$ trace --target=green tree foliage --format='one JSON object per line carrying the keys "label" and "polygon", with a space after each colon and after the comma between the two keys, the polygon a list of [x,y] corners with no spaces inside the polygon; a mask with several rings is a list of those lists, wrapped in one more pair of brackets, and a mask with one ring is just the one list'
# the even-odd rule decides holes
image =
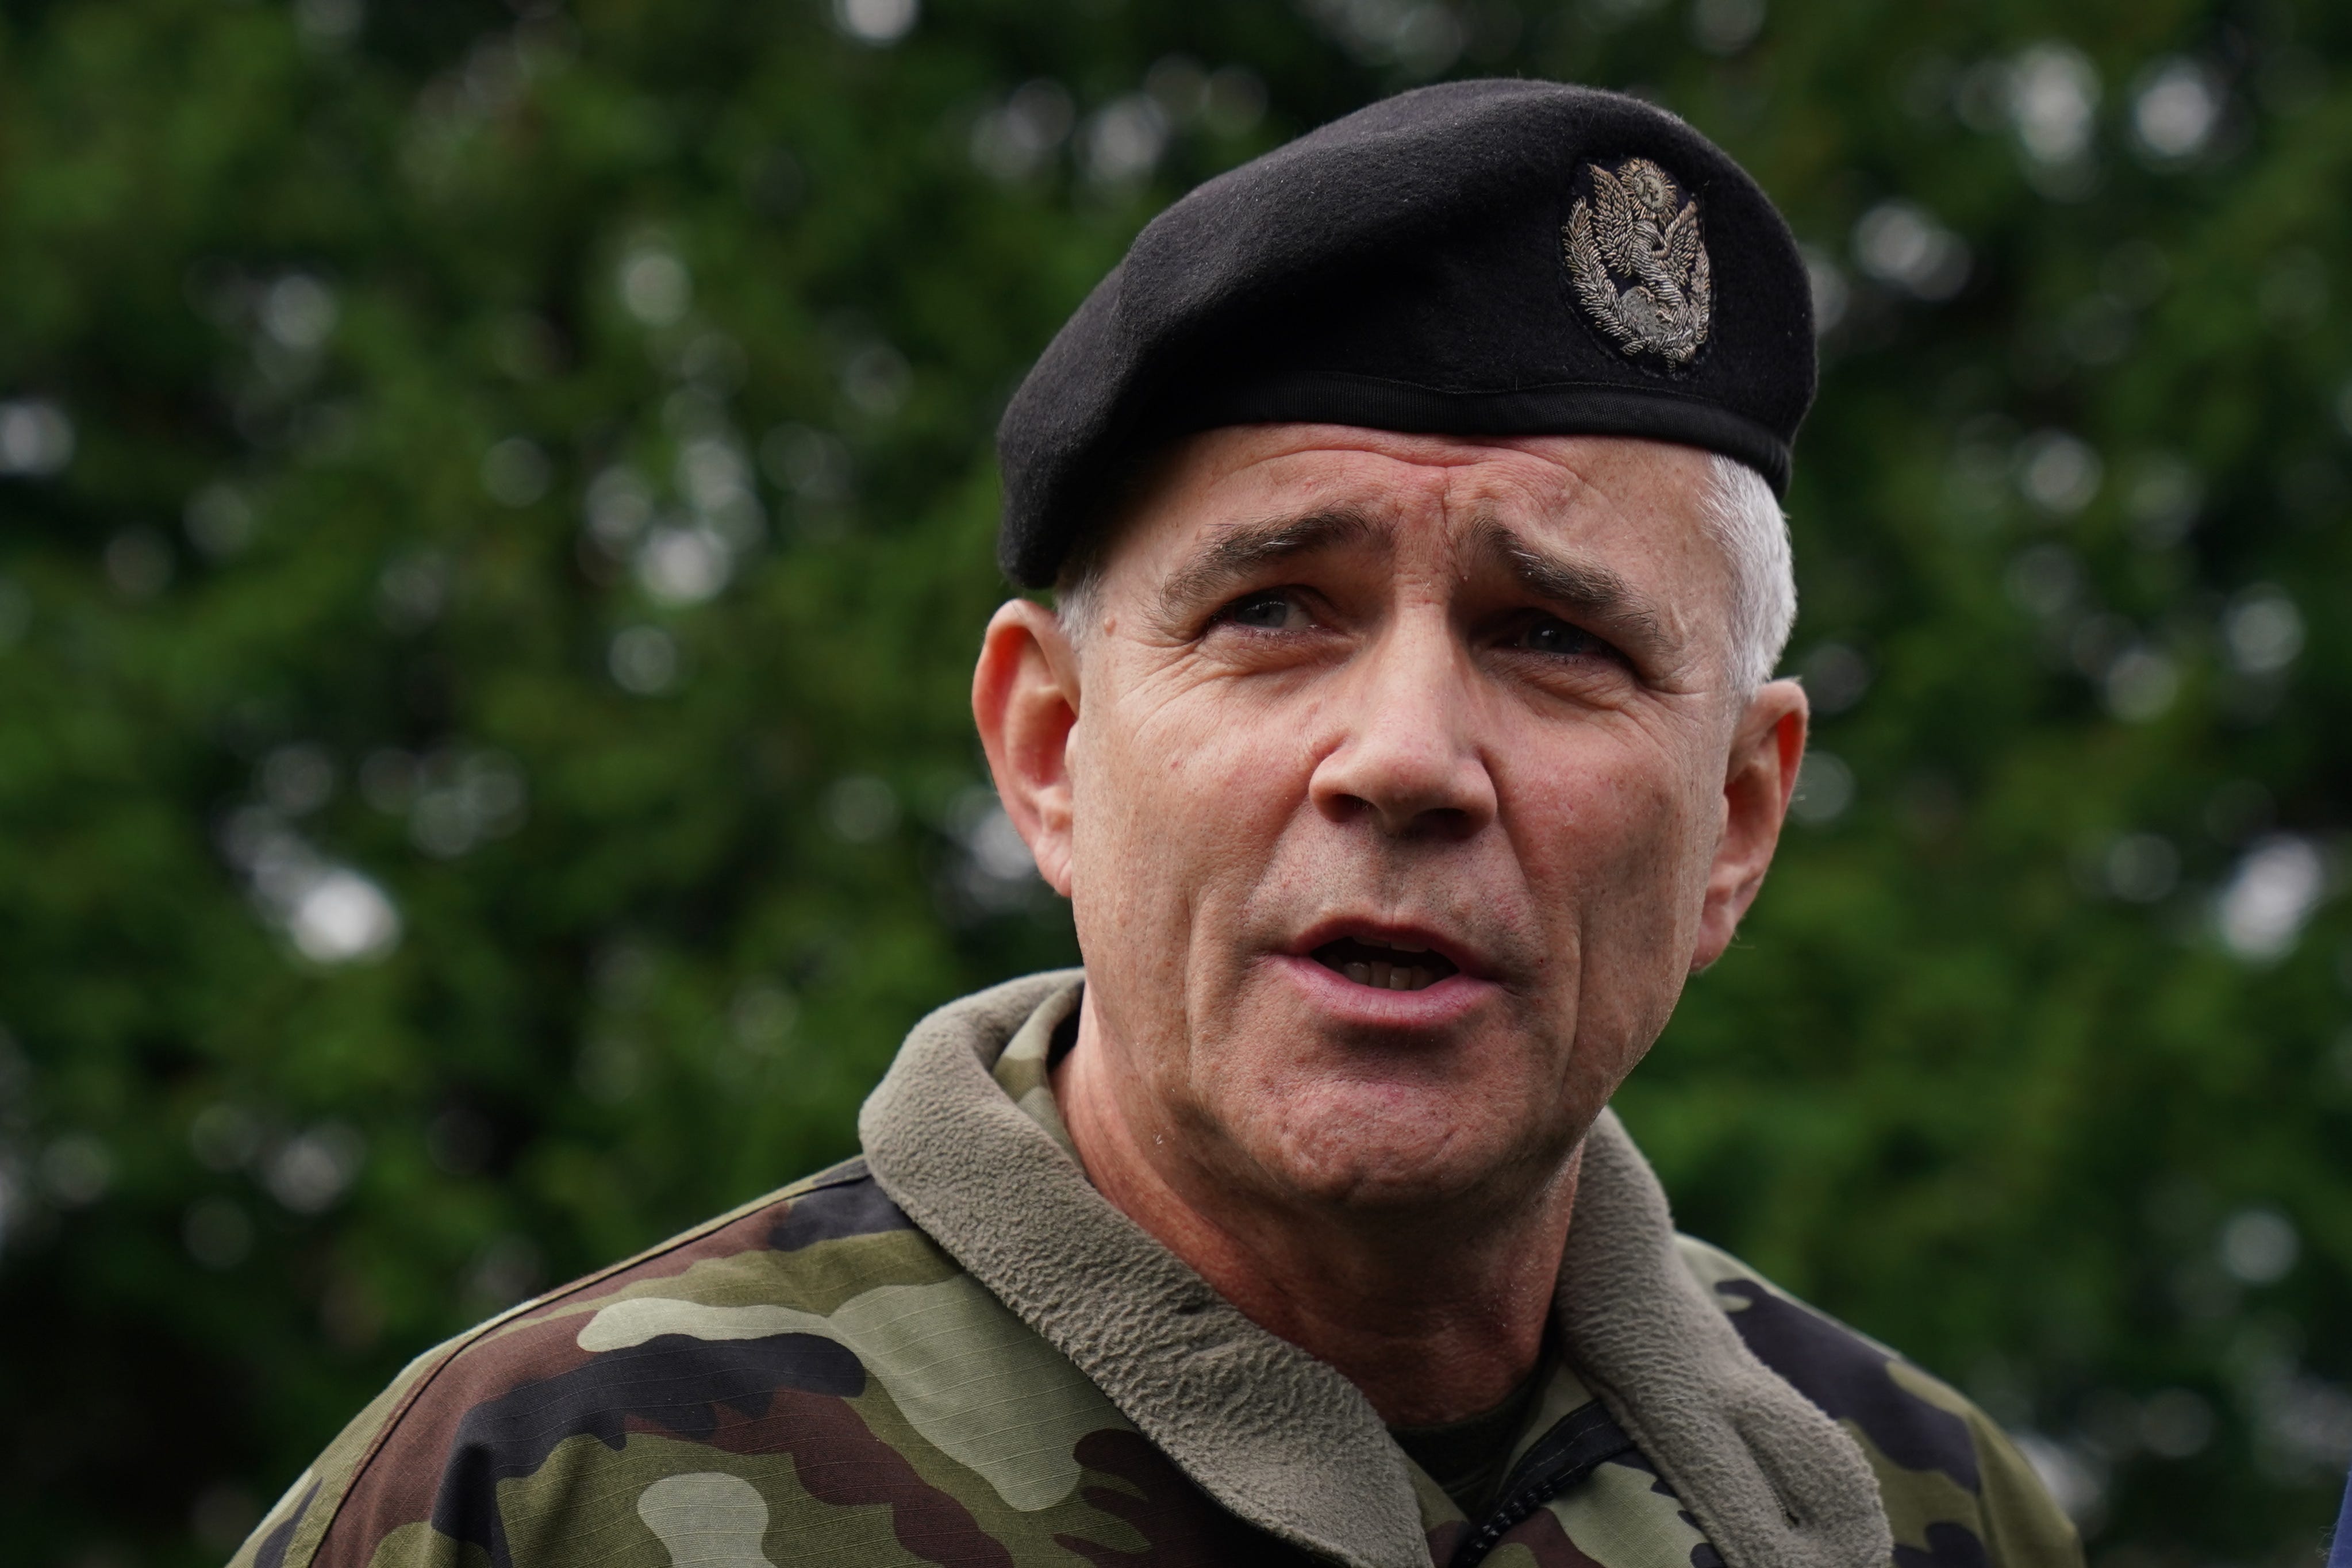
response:
{"label": "green tree foliage", "polygon": [[1772,6],[1750,0],[894,0],[715,5],[15,0],[0,10],[0,1535],[12,1563],[198,1564],[225,1547],[405,1356],[489,1311],[847,1152],[854,1108],[910,1021],[943,998],[1074,950],[992,805],[963,709],[970,653],[995,595],[991,426],[1025,363],[1151,211],[1191,183],[1387,90],[1447,74],[1530,73],[1638,89],[1723,140],[1786,205],[1816,265],[1827,374],[1792,494],[1804,611],[1793,656],[1823,716],[1783,861],[1738,949],[1704,978],[1622,1100],[1693,1226],[1970,1388],[2033,1442],[2115,1564],[2308,1560],[2352,1440],[2352,1057],[2337,886],[2352,709],[2347,625],[2347,17],[2319,3]]}

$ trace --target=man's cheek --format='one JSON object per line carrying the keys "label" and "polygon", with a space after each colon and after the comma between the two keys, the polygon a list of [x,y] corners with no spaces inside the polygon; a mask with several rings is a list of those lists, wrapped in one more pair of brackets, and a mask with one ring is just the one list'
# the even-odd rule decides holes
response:
{"label": "man's cheek", "polygon": [[1527,836],[1520,853],[1538,863],[1525,867],[1550,927],[1554,952],[1579,952],[1580,985],[1605,984],[1630,957],[1643,956],[1673,935],[1692,853],[1691,835],[1681,801],[1652,779],[1622,774],[1601,782],[1589,779],[1554,797],[1547,831]]}
{"label": "man's cheek", "polygon": [[1175,808],[1213,816],[1223,805],[1265,790],[1270,766],[1278,755],[1278,738],[1263,732],[1245,711],[1223,715],[1203,714],[1203,721],[1175,736],[1159,752],[1159,788]]}

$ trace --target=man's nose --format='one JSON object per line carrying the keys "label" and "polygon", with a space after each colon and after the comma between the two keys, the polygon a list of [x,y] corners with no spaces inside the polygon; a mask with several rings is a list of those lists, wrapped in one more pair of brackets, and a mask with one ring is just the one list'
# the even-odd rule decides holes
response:
{"label": "man's nose", "polygon": [[1334,822],[1368,821],[1391,837],[1468,837],[1493,819],[1496,807],[1495,786],[1475,735],[1477,699],[1472,672],[1451,629],[1440,623],[1392,626],[1351,663],[1332,711],[1338,721],[1338,742],[1318,761],[1309,784],[1316,807]]}

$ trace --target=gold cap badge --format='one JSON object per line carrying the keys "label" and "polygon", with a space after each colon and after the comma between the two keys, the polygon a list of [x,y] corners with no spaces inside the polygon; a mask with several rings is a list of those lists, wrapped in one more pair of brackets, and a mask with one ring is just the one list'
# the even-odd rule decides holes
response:
{"label": "gold cap badge", "polygon": [[1577,198],[1563,234],[1567,263],[1579,300],[1596,326],[1630,355],[1654,353],[1673,366],[1687,365],[1708,337],[1711,301],[1711,273],[1696,199],[1686,199],[1673,179],[1654,163],[1639,157],[1625,160],[1613,173],[1597,164],[1589,165],[1592,199]]}

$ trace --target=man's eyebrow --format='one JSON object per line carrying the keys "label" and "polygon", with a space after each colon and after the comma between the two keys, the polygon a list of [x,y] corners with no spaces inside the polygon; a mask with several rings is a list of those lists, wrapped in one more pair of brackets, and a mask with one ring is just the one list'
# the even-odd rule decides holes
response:
{"label": "man's eyebrow", "polygon": [[1591,621],[1615,638],[1641,645],[1635,652],[1668,653],[1677,641],[1651,601],[1617,572],[1601,563],[1562,557],[1539,549],[1497,520],[1486,519],[1476,524],[1469,552],[1499,566],[1532,595]]}
{"label": "man's eyebrow", "polygon": [[1294,516],[1279,517],[1227,526],[1165,581],[1158,593],[1161,612],[1167,619],[1179,620],[1232,583],[1250,576],[1267,564],[1339,546],[1386,539],[1387,530],[1365,514],[1350,508],[1331,508]]}

